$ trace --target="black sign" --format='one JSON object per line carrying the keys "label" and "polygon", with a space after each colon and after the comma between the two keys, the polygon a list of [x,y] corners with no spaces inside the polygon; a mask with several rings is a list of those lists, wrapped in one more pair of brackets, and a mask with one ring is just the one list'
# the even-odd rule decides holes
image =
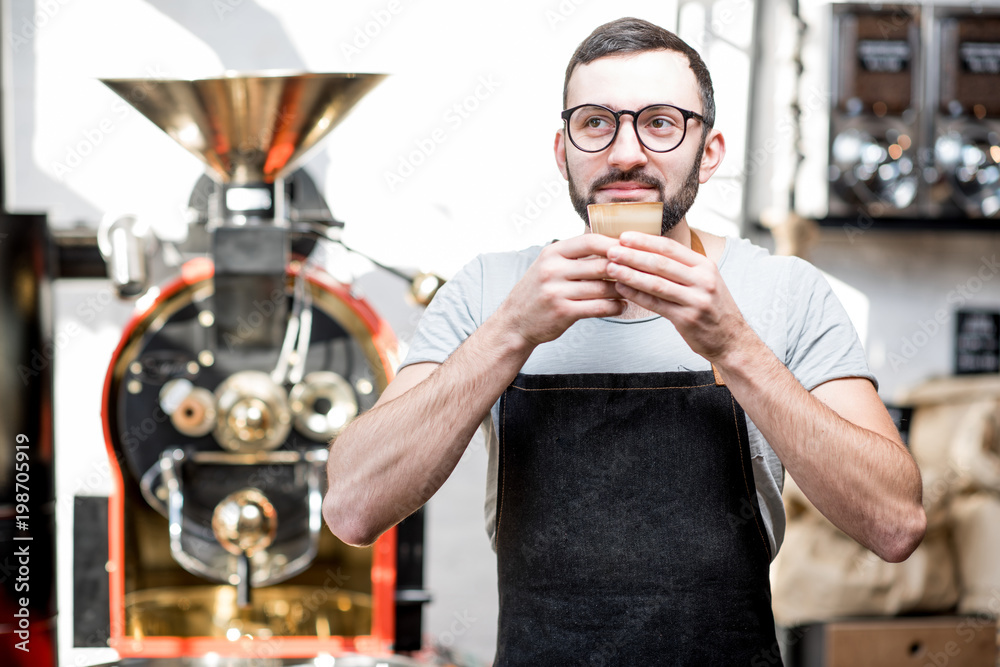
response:
{"label": "black sign", "polygon": [[1000,312],[984,310],[961,310],[956,312],[955,363],[955,374],[996,373],[1000,372]]}
{"label": "black sign", "polygon": [[911,55],[909,42],[898,40],[860,40],[858,44],[858,56],[863,69],[870,72],[897,73],[901,72],[908,68]]}
{"label": "black sign", "polygon": [[976,74],[1000,74],[1000,43],[964,42],[959,47],[962,69],[966,72]]}
{"label": "black sign", "polygon": [[896,406],[887,404],[886,407],[899,433],[904,444],[909,445],[910,426],[912,419],[914,408],[910,406]]}

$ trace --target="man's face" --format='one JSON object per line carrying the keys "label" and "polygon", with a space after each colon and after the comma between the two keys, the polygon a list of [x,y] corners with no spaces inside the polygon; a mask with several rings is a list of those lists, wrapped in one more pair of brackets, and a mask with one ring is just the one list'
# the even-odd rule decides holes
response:
{"label": "man's face", "polygon": [[[563,174],[568,180],[572,203],[580,216],[587,223],[587,204],[624,201],[664,201],[662,233],[666,234],[682,219],[694,201],[700,182],[704,182],[714,169],[702,169],[703,127],[696,119],[688,120],[686,137],[679,147],[667,153],[650,151],[640,144],[635,133],[631,115],[621,117],[621,126],[613,144],[599,153],[586,153],[574,147],[562,131],[556,135],[556,159]],[[666,103],[700,113],[702,109],[697,82],[684,55],[668,51],[653,51],[602,58],[576,68],[571,77],[567,91],[567,108],[587,103],[599,104],[614,110],[628,109],[637,110],[653,104]]]}

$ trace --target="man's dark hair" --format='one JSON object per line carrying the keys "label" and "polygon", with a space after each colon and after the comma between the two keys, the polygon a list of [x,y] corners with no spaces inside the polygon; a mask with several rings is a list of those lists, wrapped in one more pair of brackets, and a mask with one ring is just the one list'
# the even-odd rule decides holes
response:
{"label": "man's dark hair", "polygon": [[703,110],[702,115],[705,119],[703,133],[714,125],[715,113],[714,93],[710,75],[704,62],[698,53],[675,34],[650,22],[635,18],[621,18],[598,27],[578,46],[570,61],[566,70],[563,94],[563,106],[566,106],[568,84],[575,68],[606,56],[636,53],[659,50],[675,51],[687,56],[690,67],[698,82]]}

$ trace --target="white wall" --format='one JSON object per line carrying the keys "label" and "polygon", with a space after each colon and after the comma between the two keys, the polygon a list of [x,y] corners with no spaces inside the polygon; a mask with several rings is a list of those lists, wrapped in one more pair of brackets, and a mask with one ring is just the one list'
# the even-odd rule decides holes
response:
{"label": "white wall", "polygon": [[930,377],[950,375],[953,369],[956,309],[1000,309],[1000,232],[989,233],[913,231],[907,232],[833,228],[824,231],[811,256],[812,262],[868,297],[866,349],[872,370],[880,382],[880,393],[886,401],[898,401],[907,391]]}

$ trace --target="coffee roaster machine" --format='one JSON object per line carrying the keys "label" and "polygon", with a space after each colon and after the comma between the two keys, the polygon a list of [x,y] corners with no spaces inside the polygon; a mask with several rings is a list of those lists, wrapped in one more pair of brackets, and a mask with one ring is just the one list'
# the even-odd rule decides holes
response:
{"label": "coffee roaster machine", "polygon": [[[364,550],[344,545],[325,528],[321,513],[328,445],[352,419],[373,405],[398,366],[397,340],[387,323],[351,284],[332,277],[327,261],[316,261],[317,248],[339,247],[339,228],[307,175],[294,167],[383,76],[373,74],[254,74],[195,80],[103,80],[107,86],[209,166],[212,174],[193,190],[187,240],[160,244],[133,215],[107,219],[98,234],[114,289],[137,304],[107,369],[101,414],[114,489],[105,506],[99,498],[97,511],[76,511],[74,555],[74,637],[85,646],[110,646],[125,664],[363,664],[361,656],[379,656],[379,664],[403,664],[398,652],[420,648],[420,610],[429,597],[422,589],[422,518],[417,514]],[[429,301],[428,280],[415,276],[415,298]]]}

